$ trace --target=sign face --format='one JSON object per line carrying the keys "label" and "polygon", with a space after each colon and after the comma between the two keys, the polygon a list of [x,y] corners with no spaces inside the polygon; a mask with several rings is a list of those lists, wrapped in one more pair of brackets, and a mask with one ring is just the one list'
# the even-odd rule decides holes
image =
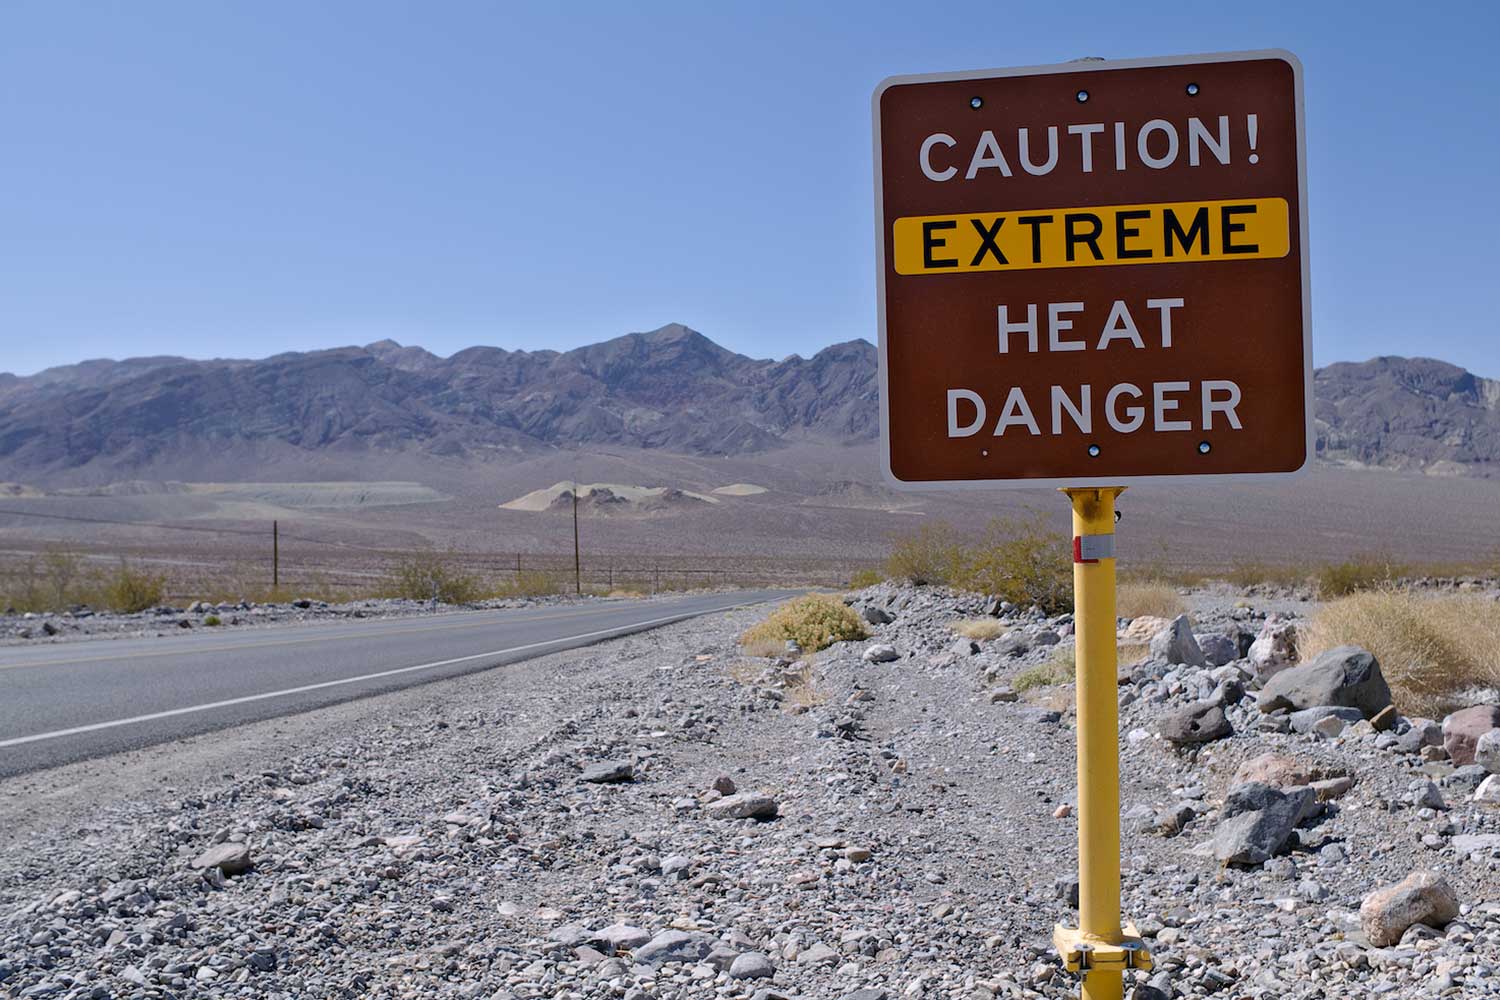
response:
{"label": "sign face", "polygon": [[1119,485],[1161,477],[1215,477],[1296,473],[1312,456],[1310,336],[1301,66],[1290,53],[1272,51],[890,78],[873,98],[883,462],[894,485],[911,488],[1011,485]]}

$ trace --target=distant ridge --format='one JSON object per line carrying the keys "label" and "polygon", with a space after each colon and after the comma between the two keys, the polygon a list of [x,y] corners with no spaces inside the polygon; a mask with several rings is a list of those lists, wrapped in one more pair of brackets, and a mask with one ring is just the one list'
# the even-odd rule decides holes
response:
{"label": "distant ridge", "polygon": [[[843,445],[869,443],[878,436],[876,349],[863,339],[832,345],[807,358],[755,359],[727,350],[687,326],[672,324],[564,352],[472,347],[446,358],[392,341],[251,360],[198,361],[172,357],[88,361],[23,377],[0,373],[0,481],[98,483],[141,478],[192,479],[205,463],[241,467],[249,479],[274,466],[290,468],[331,456],[382,480],[381,456],[473,463],[506,462],[560,448],[606,446],[704,456],[755,454],[806,441]],[[1433,359],[1384,357],[1320,368],[1315,379],[1319,455],[1328,461],[1447,475],[1500,475],[1500,383]]]}

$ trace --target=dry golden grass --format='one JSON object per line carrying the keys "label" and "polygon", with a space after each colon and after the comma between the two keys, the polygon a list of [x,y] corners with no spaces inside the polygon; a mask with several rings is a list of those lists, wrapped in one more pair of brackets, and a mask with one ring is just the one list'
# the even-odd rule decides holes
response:
{"label": "dry golden grass", "polygon": [[1040,687],[1073,683],[1075,679],[1075,649],[1071,643],[1063,643],[1056,647],[1050,659],[1045,662],[1022,671],[1013,677],[1010,683],[1014,690],[1021,692]]}
{"label": "dry golden grass", "polygon": [[795,642],[804,653],[812,653],[825,648],[835,642],[862,639],[868,635],[863,620],[837,597],[829,594],[813,593],[795,598],[781,605],[765,620],[746,631],[740,638],[741,648],[749,655],[775,656],[784,653],[787,640]]}
{"label": "dry golden grass", "polygon": [[1151,581],[1126,582],[1119,585],[1117,599],[1117,612],[1120,617],[1130,618],[1152,616],[1171,619],[1186,612],[1186,606],[1175,587],[1165,582],[1153,580]]}
{"label": "dry golden grass", "polygon": [[957,633],[972,640],[979,641],[995,639],[1007,631],[1007,627],[995,618],[977,618],[958,622],[953,627]]}
{"label": "dry golden grass", "polygon": [[644,599],[647,595],[643,592],[639,590],[621,588],[617,588],[610,591],[606,596],[613,599]]}
{"label": "dry golden grass", "polygon": [[1148,658],[1150,654],[1150,643],[1127,642],[1118,644],[1117,651],[1117,661],[1120,666],[1129,666],[1140,662]]}
{"label": "dry golden grass", "polygon": [[1298,648],[1304,662],[1331,648],[1345,644],[1361,646],[1375,655],[1390,686],[1398,709],[1409,715],[1439,717],[1454,706],[1452,694],[1472,686],[1500,686],[1500,603],[1479,596],[1461,595],[1429,596],[1399,590],[1380,590],[1357,593],[1327,604],[1298,636]]}

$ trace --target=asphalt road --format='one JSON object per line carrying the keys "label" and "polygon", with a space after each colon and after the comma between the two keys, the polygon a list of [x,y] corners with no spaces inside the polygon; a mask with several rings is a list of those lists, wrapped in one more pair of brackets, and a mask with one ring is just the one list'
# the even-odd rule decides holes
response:
{"label": "asphalt road", "polygon": [[109,639],[0,649],[0,778],[132,749],[494,667],[687,619],[786,596],[785,591],[743,591],[651,601],[626,600],[331,624],[323,623],[165,638]]}

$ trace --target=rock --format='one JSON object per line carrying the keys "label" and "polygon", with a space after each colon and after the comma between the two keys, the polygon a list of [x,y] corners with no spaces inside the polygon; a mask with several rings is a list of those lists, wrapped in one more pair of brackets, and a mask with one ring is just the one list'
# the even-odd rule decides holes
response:
{"label": "rock", "polygon": [[1164,660],[1170,664],[1184,664],[1203,667],[1208,663],[1193,634],[1190,623],[1186,615],[1179,615],[1164,629],[1153,636],[1150,642],[1150,651],[1153,658]]}
{"label": "rock", "polygon": [[1343,646],[1326,651],[1311,662],[1288,668],[1277,673],[1266,682],[1258,699],[1260,711],[1270,713],[1282,708],[1296,710],[1324,706],[1358,707],[1366,718],[1372,717],[1391,704],[1390,690],[1373,655],[1359,647]]}
{"label": "rock", "polygon": [[1372,727],[1378,732],[1386,732],[1393,728],[1399,716],[1394,705],[1389,705],[1370,719]]}
{"label": "rock", "polygon": [[1455,765],[1475,764],[1477,745],[1480,737],[1500,726],[1500,706],[1490,705],[1480,705],[1456,711],[1442,721],[1443,745]]}
{"label": "rock", "polygon": [[1435,810],[1446,810],[1447,806],[1437,785],[1427,778],[1418,778],[1409,785],[1408,800],[1415,808],[1427,808]]}
{"label": "rock", "polygon": [[1231,787],[1253,782],[1261,783],[1275,787],[1290,787],[1310,784],[1313,777],[1312,772],[1294,758],[1274,753],[1264,753],[1242,764],[1230,782]]}
{"label": "rock", "polygon": [[1012,703],[1018,701],[1020,695],[1014,689],[1006,685],[1001,685],[991,689],[988,700],[992,703]]}
{"label": "rock", "polygon": [[622,923],[617,923],[602,929],[591,936],[589,943],[607,954],[612,954],[620,950],[632,951],[648,943],[651,939],[651,934],[642,928]]}
{"label": "rock", "polygon": [[1202,744],[1232,735],[1233,730],[1221,704],[1210,702],[1198,702],[1162,717],[1158,722],[1158,730],[1163,738],[1180,745]]}
{"label": "rock", "polygon": [[1418,923],[1440,929],[1458,916],[1459,908],[1455,892],[1441,876],[1429,871],[1417,871],[1396,885],[1370,893],[1363,901],[1359,911],[1361,927],[1371,945],[1378,948],[1390,947],[1398,943],[1409,928]]}
{"label": "rock", "polygon": [[1481,783],[1474,793],[1473,800],[1477,802],[1500,805],[1500,775],[1491,774]]}
{"label": "rock", "polygon": [[799,965],[833,965],[838,961],[839,953],[834,949],[818,941],[799,953],[796,960]]}
{"label": "rock", "polygon": [[1221,633],[1195,634],[1197,643],[1205,658],[1209,664],[1216,667],[1225,665],[1238,658],[1238,650],[1237,645],[1233,639]]}
{"label": "rock", "polygon": [[633,958],[637,964],[652,968],[671,962],[696,962],[706,957],[713,948],[713,940],[703,933],[690,933],[678,930],[665,930],[652,937],[649,942],[635,950]]}
{"label": "rock", "polygon": [[1353,787],[1354,780],[1346,775],[1334,778],[1312,782],[1310,786],[1319,802],[1328,802],[1341,797]]}
{"label": "rock", "polygon": [[750,793],[738,793],[707,804],[705,811],[712,817],[718,819],[769,819],[778,816],[779,806],[775,799],[767,795]]}
{"label": "rock", "polygon": [[1479,737],[1475,745],[1474,762],[1484,767],[1490,774],[1500,774],[1500,729],[1492,729]]}
{"label": "rock", "polygon": [[1306,734],[1314,732],[1318,723],[1328,718],[1336,718],[1348,725],[1362,720],[1364,716],[1360,709],[1355,708],[1328,705],[1304,709],[1291,713],[1290,724],[1293,732]]}
{"label": "rock", "polygon": [[1274,614],[1266,620],[1260,632],[1250,646],[1247,655],[1254,677],[1262,683],[1296,663],[1296,624]]}
{"label": "rock", "polygon": [[1214,856],[1224,864],[1259,865],[1278,853],[1286,844],[1297,825],[1317,808],[1314,791],[1306,786],[1282,790],[1260,783],[1252,783],[1235,787],[1226,798],[1212,843]]}
{"label": "rock", "polygon": [[635,774],[632,762],[627,760],[597,762],[586,767],[579,776],[579,782],[600,784],[621,783],[634,781]]}
{"label": "rock", "polygon": [[1441,747],[1443,742],[1441,726],[1432,720],[1422,719],[1411,719],[1406,730],[1396,736],[1396,749],[1400,752],[1410,754],[1419,754],[1424,747]]}
{"label": "rock", "polygon": [[879,663],[895,661],[901,657],[899,653],[893,645],[876,643],[866,648],[862,656],[863,661],[870,663]]}
{"label": "rock", "polygon": [[253,865],[251,848],[244,843],[226,842],[209,848],[193,860],[192,867],[201,870],[216,869],[227,876],[237,875],[250,869]]}
{"label": "rock", "polygon": [[1171,626],[1172,622],[1166,618],[1155,616],[1141,616],[1131,620],[1126,628],[1119,633],[1120,642],[1135,644],[1149,643],[1157,634]]}
{"label": "rock", "polygon": [[1477,853],[1481,854],[1500,850],[1500,834],[1461,834],[1453,837],[1450,842],[1450,846],[1458,853],[1465,856]]}
{"label": "rock", "polygon": [[727,796],[734,795],[737,791],[737,787],[731,776],[727,774],[720,774],[714,778],[712,785],[712,789],[722,795]]}
{"label": "rock", "polygon": [[728,973],[732,979],[758,979],[771,978],[775,972],[775,967],[766,955],[756,952],[746,952],[737,956],[729,966]]}
{"label": "rock", "polygon": [[895,618],[883,609],[873,605],[867,605],[862,609],[861,614],[865,621],[873,625],[879,625],[892,623]]}

